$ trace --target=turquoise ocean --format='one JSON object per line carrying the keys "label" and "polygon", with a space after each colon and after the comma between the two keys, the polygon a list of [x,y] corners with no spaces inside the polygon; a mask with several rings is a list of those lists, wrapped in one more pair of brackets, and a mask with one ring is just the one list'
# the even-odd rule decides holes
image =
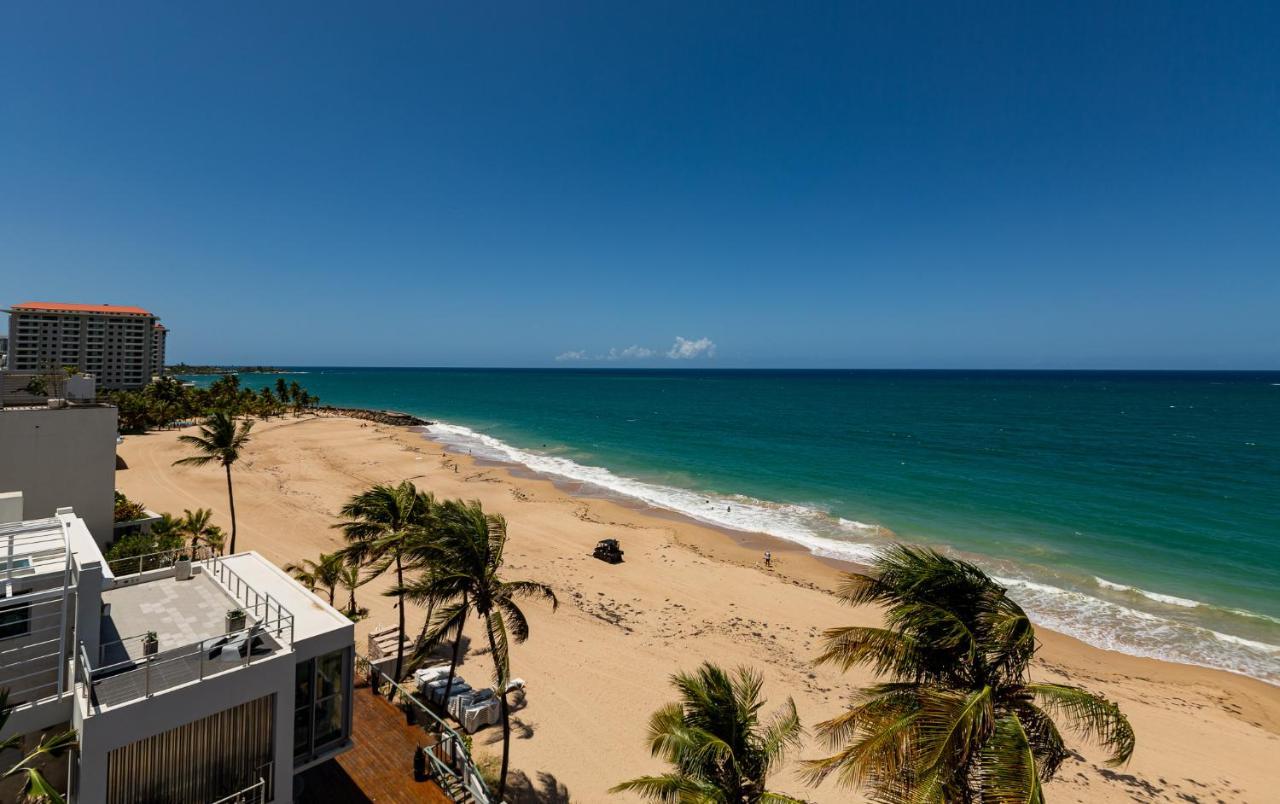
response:
{"label": "turquoise ocean", "polygon": [[[1139,655],[1222,668],[1280,684],[1280,373],[1135,372],[350,369],[312,367],[289,373],[328,404],[400,410],[433,420],[430,437],[477,455],[585,484],[596,493],[632,498],[726,528],[764,532],[801,544],[820,556],[863,562],[891,539],[941,546],[975,561],[1001,579],[1037,622],[1099,646]],[[276,375],[241,375],[248,388],[274,383]]]}

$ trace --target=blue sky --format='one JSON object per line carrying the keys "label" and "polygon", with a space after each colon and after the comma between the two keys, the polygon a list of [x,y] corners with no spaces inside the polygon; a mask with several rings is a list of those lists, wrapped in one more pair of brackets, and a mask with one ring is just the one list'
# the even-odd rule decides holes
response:
{"label": "blue sky", "polygon": [[1280,368],[1280,5],[1139,3],[1011,4],[797,3],[164,4],[7,4],[0,11],[0,288],[4,303],[43,300],[142,304],[171,327],[171,358],[189,361],[361,365],[630,365],[691,366]]}

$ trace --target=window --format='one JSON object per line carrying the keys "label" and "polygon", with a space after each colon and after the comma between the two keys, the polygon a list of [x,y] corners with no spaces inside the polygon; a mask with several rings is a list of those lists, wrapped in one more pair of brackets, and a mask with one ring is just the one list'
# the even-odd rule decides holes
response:
{"label": "window", "polygon": [[304,760],[345,737],[347,733],[345,694],[350,661],[347,650],[341,650],[299,663],[296,667],[295,679],[294,754],[296,760]]}
{"label": "window", "polygon": [[30,630],[30,604],[20,604],[14,605],[4,600],[4,604],[0,605],[0,639],[7,639],[28,634]]}

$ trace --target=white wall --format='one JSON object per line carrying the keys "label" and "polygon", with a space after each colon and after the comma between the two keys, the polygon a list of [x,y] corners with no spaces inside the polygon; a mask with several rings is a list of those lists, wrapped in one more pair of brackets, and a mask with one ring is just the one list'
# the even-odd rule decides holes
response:
{"label": "white wall", "polygon": [[59,409],[23,408],[0,408],[0,491],[21,491],[23,495],[23,514],[26,519],[50,518],[59,507],[72,507],[85,522],[97,543],[104,547],[112,538],[117,411],[115,407],[93,405]]}
{"label": "white wall", "polygon": [[292,801],[293,764],[292,760],[295,656],[292,652],[282,651],[277,654],[225,673],[95,713],[87,712],[85,699],[78,695],[73,723],[79,732],[81,747],[77,804],[104,804],[108,775],[108,756],[112,750],[270,694],[275,694],[274,802]]}

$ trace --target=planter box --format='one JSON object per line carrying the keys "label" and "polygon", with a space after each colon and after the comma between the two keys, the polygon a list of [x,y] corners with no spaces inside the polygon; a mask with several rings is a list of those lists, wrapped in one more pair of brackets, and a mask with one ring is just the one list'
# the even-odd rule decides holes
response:
{"label": "planter box", "polygon": [[226,633],[230,634],[244,629],[246,625],[247,618],[247,614],[243,612],[236,613],[228,612],[225,617]]}
{"label": "planter box", "polygon": [[176,580],[181,581],[189,580],[192,576],[192,561],[189,559],[185,560],[179,559],[175,564],[175,576]]}
{"label": "planter box", "polygon": [[144,656],[152,656],[158,654],[158,640],[148,640],[144,639],[143,642]]}

